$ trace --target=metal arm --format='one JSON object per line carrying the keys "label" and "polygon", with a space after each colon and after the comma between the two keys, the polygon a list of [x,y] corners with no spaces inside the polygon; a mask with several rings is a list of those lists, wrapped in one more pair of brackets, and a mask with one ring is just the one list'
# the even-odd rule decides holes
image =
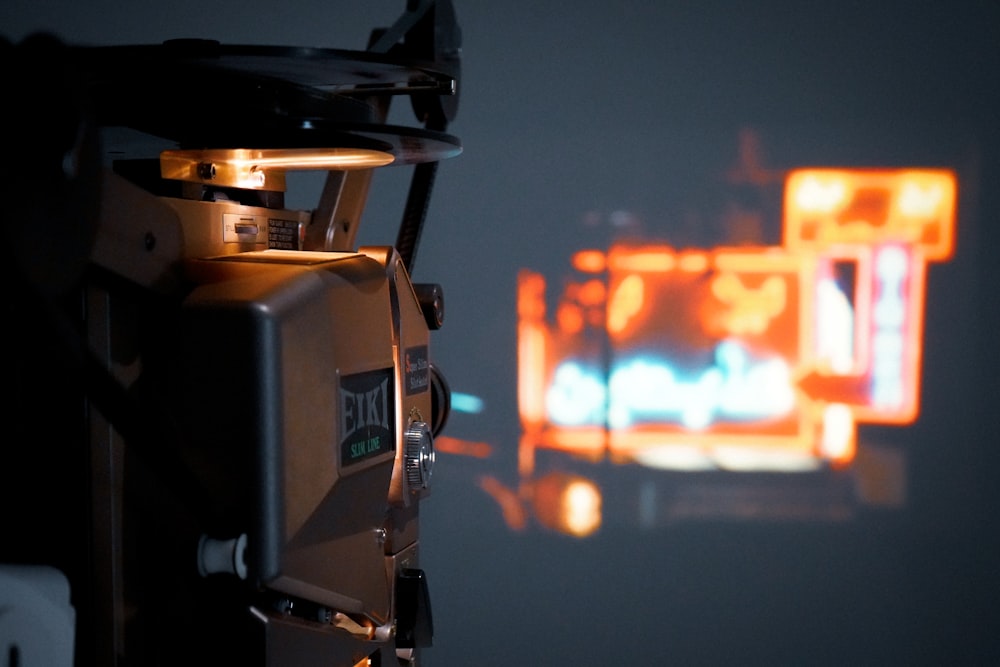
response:
{"label": "metal arm", "polygon": [[[431,61],[451,76],[457,85],[460,73],[461,32],[450,0],[410,0],[405,13],[387,30],[375,32],[369,51],[398,54],[413,59]],[[408,271],[412,275],[416,253],[437,172],[437,161],[415,165],[407,200],[397,237],[396,247]],[[413,94],[411,100],[417,119],[429,130],[444,131],[458,111],[458,87],[448,96],[429,94]]]}

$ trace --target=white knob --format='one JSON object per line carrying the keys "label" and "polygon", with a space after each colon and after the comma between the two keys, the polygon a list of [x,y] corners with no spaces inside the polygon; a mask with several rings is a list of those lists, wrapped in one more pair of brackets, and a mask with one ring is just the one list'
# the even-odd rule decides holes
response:
{"label": "white knob", "polygon": [[199,573],[204,577],[214,573],[224,573],[235,574],[241,579],[246,579],[247,569],[245,558],[247,543],[247,537],[245,533],[236,538],[221,540],[202,536],[199,542],[198,553],[198,563]]}

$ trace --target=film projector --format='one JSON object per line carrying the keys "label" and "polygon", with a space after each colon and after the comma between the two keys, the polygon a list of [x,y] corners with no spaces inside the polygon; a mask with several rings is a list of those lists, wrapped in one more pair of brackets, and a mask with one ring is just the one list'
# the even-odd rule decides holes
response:
{"label": "film projector", "polygon": [[[76,46],[42,33],[2,47],[8,101],[3,182],[9,253],[5,266],[13,391],[5,415],[4,543],[0,559],[0,646],[9,665],[417,665],[433,634],[429,589],[420,562],[419,507],[430,491],[434,445],[451,409],[448,384],[432,360],[430,337],[444,322],[442,287],[410,280],[438,162],[461,153],[460,141],[446,131],[459,103],[460,31],[450,2],[409,2],[394,24],[372,32],[366,51],[235,45],[190,38],[137,46]],[[413,169],[395,244],[355,247],[374,172],[390,165]],[[285,192],[296,171],[325,172],[325,182],[314,210],[286,209]],[[412,125],[389,123],[390,102],[407,97],[416,120]]]}

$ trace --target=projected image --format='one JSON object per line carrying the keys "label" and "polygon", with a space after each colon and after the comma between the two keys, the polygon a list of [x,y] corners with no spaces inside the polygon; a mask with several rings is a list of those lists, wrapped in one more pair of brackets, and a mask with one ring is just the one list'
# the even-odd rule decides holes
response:
{"label": "projected image", "polygon": [[[521,481],[537,512],[542,504],[533,486],[547,474],[538,464],[539,452],[560,452],[575,461],[606,462],[674,472],[719,471],[774,474],[848,470],[857,464],[859,424],[908,424],[918,417],[926,265],[951,257],[957,182],[950,171],[903,169],[799,169],[788,172],[784,184],[781,245],[719,247],[703,249],[675,248],[668,244],[616,242],[606,249],[581,249],[573,255],[558,295],[542,274],[526,268],[518,275],[518,406],[523,434],[517,455]],[[601,493],[594,482],[583,495],[583,480],[574,477],[560,496],[548,485],[544,513],[565,505],[565,515],[578,517],[561,530],[582,535],[600,526]],[[514,502],[499,489],[487,489],[503,504]]]}

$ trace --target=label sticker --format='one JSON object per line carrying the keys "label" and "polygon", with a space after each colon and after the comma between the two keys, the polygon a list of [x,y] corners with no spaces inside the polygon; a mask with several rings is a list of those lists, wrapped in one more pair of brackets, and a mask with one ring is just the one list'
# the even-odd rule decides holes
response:
{"label": "label sticker", "polygon": [[302,226],[298,221],[292,220],[284,220],[272,218],[268,222],[268,246],[270,249],[293,250],[300,250],[302,246],[302,238],[303,230]]}
{"label": "label sticker", "polygon": [[428,391],[430,384],[430,372],[428,356],[428,347],[424,345],[406,349],[404,356],[404,378],[406,395]]}
{"label": "label sticker", "polygon": [[386,453],[395,452],[395,417],[393,367],[341,377],[340,388],[341,467],[347,467]]}

